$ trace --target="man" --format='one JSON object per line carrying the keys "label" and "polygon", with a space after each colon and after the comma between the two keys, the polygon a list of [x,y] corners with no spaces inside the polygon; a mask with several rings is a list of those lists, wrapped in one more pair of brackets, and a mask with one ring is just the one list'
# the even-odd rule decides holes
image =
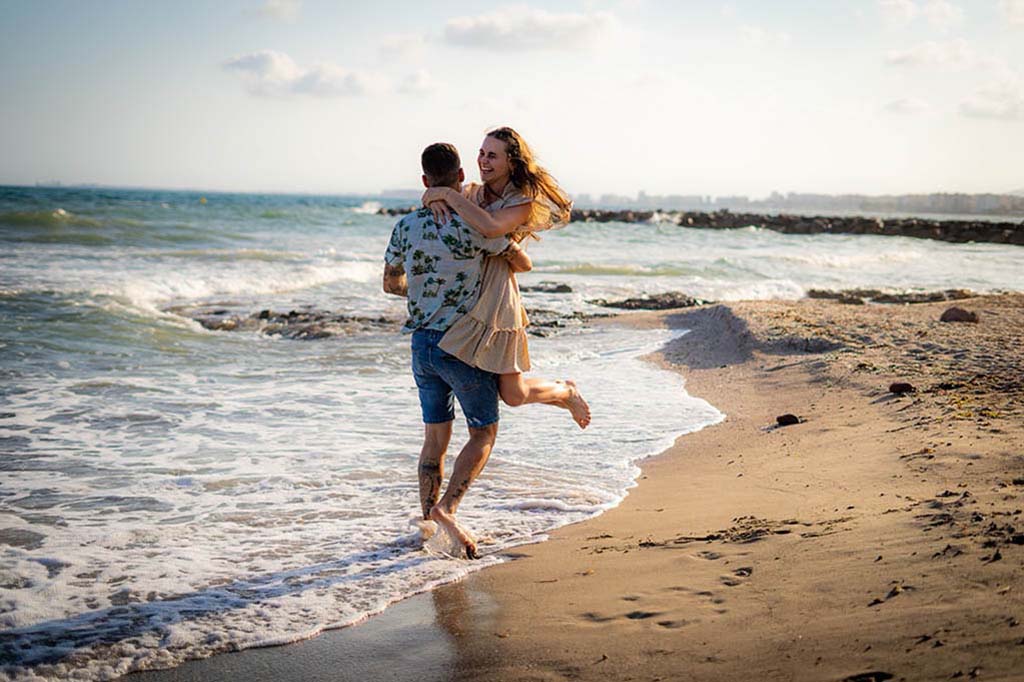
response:
{"label": "man", "polygon": [[[429,209],[422,208],[403,217],[394,228],[385,257],[384,292],[406,297],[409,317],[402,331],[412,334],[412,369],[418,389],[425,432],[419,463],[419,485],[423,519],[435,521],[462,544],[469,559],[478,558],[474,539],[454,520],[457,508],[468,488],[486,464],[494,444],[499,420],[497,375],[472,367],[437,347],[448,326],[474,306],[479,293],[483,258],[487,255],[506,255],[514,271],[529,269],[529,258],[505,237],[484,238],[455,215],[438,225]],[[447,142],[429,145],[422,153],[423,184],[427,187],[449,187],[459,192],[465,179],[457,150]],[[448,488],[439,500],[445,454],[451,437],[454,417],[453,396],[458,399],[469,430],[469,440],[458,455]]]}

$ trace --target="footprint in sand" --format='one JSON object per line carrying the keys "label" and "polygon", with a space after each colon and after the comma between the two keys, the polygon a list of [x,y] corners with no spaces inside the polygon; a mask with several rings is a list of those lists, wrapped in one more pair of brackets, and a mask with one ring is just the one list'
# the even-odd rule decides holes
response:
{"label": "footprint in sand", "polygon": [[658,626],[668,629],[678,629],[688,625],[690,621],[682,620],[663,620],[656,622]]}
{"label": "footprint in sand", "polygon": [[894,678],[894,674],[883,671],[871,671],[859,673],[843,678],[842,682],[885,682]]}
{"label": "footprint in sand", "polygon": [[589,622],[596,623],[603,623],[608,622],[614,620],[614,617],[605,616],[601,616],[598,614],[591,612],[583,613],[580,617],[585,620]]}
{"label": "footprint in sand", "polygon": [[746,578],[752,575],[753,571],[753,567],[740,567],[733,571],[732,575],[720,576],[720,582],[725,585],[732,587],[742,584],[741,578]]}
{"label": "footprint in sand", "polygon": [[632,620],[642,620],[650,618],[657,616],[662,614],[658,612],[638,611],[640,610],[625,614],[625,617]]}
{"label": "footprint in sand", "polygon": [[717,596],[714,592],[710,591],[701,591],[696,593],[697,596],[708,598],[709,601],[714,604],[722,604],[726,601],[723,597]]}

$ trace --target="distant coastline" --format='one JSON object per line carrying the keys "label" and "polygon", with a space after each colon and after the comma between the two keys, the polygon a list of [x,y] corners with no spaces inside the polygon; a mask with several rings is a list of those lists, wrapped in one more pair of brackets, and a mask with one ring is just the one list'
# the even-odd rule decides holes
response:
{"label": "distant coastline", "polygon": [[[586,193],[572,194],[575,206],[580,209],[648,211],[693,211],[709,213],[719,211],[745,211],[763,213],[777,213],[857,215],[896,214],[907,216],[927,215],[987,217],[991,216],[1024,218],[1024,189],[1002,194],[988,193],[979,194],[947,193],[884,195],[841,194],[837,195],[792,192],[785,194],[775,192],[763,199],[752,199],[742,195],[651,195],[641,192],[634,197],[623,195],[606,194],[596,197]],[[385,190],[379,194],[382,199],[416,201],[420,198],[423,190]]]}
{"label": "distant coastline", "polygon": [[[1024,222],[999,222],[985,219],[967,220],[936,220],[908,217],[816,216],[785,214],[736,213],[726,210],[708,212],[692,211],[649,211],[586,209],[573,209],[571,222],[612,222],[635,223],[652,222],[673,223],[683,227],[713,229],[730,229],[754,227],[790,234],[866,234],[911,237],[958,243],[977,242],[1024,245]],[[414,207],[391,208],[384,207],[377,211],[384,215],[403,215]]]}
{"label": "distant coastline", "polygon": [[[846,194],[837,195],[791,192],[784,194],[776,192],[762,199],[752,199],[742,195],[650,195],[640,191],[635,197],[610,194],[595,196],[585,193],[573,193],[575,207],[583,209],[650,211],[694,211],[711,213],[719,211],[773,213],[885,216],[896,215],[908,217],[921,215],[1024,218],[1024,188],[1005,193],[947,193],[880,195]],[[139,186],[91,183],[62,183],[55,180],[23,185],[0,185],[4,188],[27,188],[65,190],[101,190],[160,191],[221,194],[258,194],[360,198],[389,202],[418,202],[423,190],[413,188],[391,189],[375,192],[328,192],[285,190],[237,190],[218,188]]]}
{"label": "distant coastline", "polygon": [[745,196],[684,196],[680,195],[658,196],[639,193],[636,198],[605,195],[595,199],[585,194],[575,196],[577,206],[581,208],[607,208],[643,210],[673,210],[714,211],[718,210],[797,213],[822,212],[845,214],[903,214],[984,215],[1024,217],[1024,189],[1002,194],[990,193],[973,194],[963,193],[941,193],[886,195],[843,194],[838,195],[790,192],[785,194],[774,192],[764,199],[751,199]]}

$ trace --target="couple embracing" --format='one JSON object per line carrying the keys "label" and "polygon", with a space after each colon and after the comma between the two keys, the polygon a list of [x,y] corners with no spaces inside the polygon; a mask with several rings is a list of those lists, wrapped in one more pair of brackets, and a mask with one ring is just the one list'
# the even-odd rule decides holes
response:
{"label": "couple embracing", "polygon": [[[462,545],[468,559],[477,558],[476,542],[455,518],[459,502],[487,462],[497,436],[499,416],[498,397],[511,407],[540,402],[568,410],[581,429],[590,423],[590,409],[573,382],[523,377],[530,367],[526,333],[527,319],[514,273],[531,270],[532,263],[525,251],[526,241],[536,232],[567,223],[572,202],[549,174],[537,165],[528,146],[517,132],[505,126],[487,133],[477,157],[482,184],[463,185],[465,178],[457,150],[447,142],[430,145],[422,152],[424,207],[404,217],[395,226],[385,255],[384,292],[407,297],[408,319],[402,331],[412,334],[412,369],[418,390],[425,430],[419,465],[419,487],[423,518],[434,522]],[[441,497],[444,461],[454,424],[453,397],[458,400],[467,422],[470,438],[459,454],[447,489]]]}

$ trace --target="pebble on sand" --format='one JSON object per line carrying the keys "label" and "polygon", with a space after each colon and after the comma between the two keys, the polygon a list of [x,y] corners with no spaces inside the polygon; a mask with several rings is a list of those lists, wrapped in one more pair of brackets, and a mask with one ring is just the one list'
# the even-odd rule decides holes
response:
{"label": "pebble on sand", "polygon": [[956,306],[952,306],[944,311],[940,317],[940,322],[959,322],[978,323],[979,319],[977,313]]}

